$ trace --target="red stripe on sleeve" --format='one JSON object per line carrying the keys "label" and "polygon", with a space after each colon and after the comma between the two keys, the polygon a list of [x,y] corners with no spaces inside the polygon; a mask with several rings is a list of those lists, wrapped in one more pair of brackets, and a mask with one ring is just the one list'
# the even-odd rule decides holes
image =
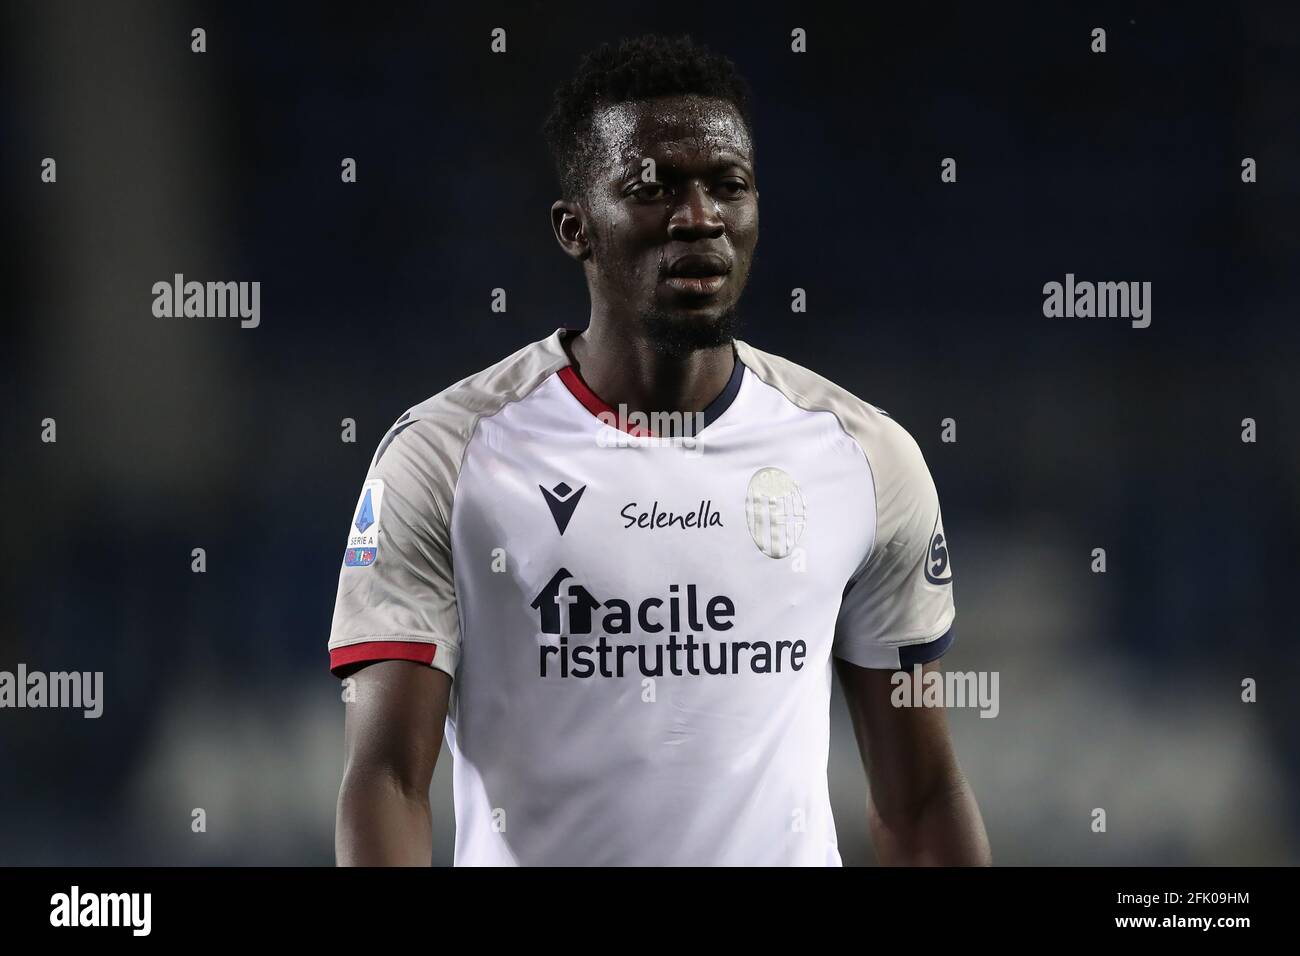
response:
{"label": "red stripe on sleeve", "polygon": [[436,645],[429,643],[421,643],[405,641],[374,641],[344,646],[330,651],[330,668],[333,673],[342,667],[358,663],[388,660],[408,660],[431,665],[436,653]]}

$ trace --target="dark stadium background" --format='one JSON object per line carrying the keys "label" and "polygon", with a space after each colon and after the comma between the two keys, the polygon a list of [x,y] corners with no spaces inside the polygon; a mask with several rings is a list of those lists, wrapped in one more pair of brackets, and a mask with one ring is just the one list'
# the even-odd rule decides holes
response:
{"label": "dark stadium background", "polygon": [[[754,86],[763,236],[744,308],[746,340],[807,365],[890,411],[919,440],[940,489],[955,568],[958,639],[947,666],[1000,672],[1001,715],[952,712],[953,733],[1001,863],[1295,863],[1300,842],[1300,744],[1295,611],[1300,474],[1297,444],[1300,18],[1294,6],[1134,3],[857,10],[638,5],[312,6],[12,3],[0,15],[0,200],[3,204],[3,558],[0,669],[105,671],[105,714],[0,710],[0,864],[330,864],[344,712],[324,652],[346,526],[374,444],[403,409],[557,327],[586,320],[586,290],[547,227],[555,189],[538,129],[552,89],[595,42],[651,30],[690,33],[734,58]],[[262,326],[244,331],[234,319],[154,319],[150,286],[179,272],[201,280],[261,280]],[[1153,323],[1042,317],[1042,285],[1071,272],[1082,279],[1153,282]],[[862,808],[866,788],[841,701],[835,701],[831,780],[845,861],[871,862]],[[436,863],[451,861],[450,762],[442,760],[435,783]],[[789,53],[791,28],[808,30],[810,53]],[[942,157],[958,159],[958,184],[938,182]],[[1092,27],[1107,28],[1109,53],[1088,52]],[[359,183],[340,183],[341,158],[358,159]],[[507,29],[508,54],[489,53],[489,31]],[[43,157],[58,159],[58,184],[39,182]],[[808,290],[808,314],[789,313],[794,286]],[[1243,156],[1258,160],[1259,183],[1239,181]],[[207,29],[208,53],[189,52],[192,27]],[[207,549],[207,574],[190,573],[191,548]],[[1090,573],[1092,548],[1107,548],[1108,573]],[[508,313],[489,311],[492,288],[508,290]],[[1242,678],[1259,681],[1258,703],[1240,702]],[[57,444],[39,441],[44,417],[57,419]],[[944,417],[957,419],[957,444],[939,441]],[[1090,832],[1094,807],[1107,809],[1108,833]],[[357,443],[339,441],[343,417],[357,420]],[[1244,417],[1258,421],[1258,443],[1239,440]],[[207,833],[191,833],[191,810],[206,809]]]}

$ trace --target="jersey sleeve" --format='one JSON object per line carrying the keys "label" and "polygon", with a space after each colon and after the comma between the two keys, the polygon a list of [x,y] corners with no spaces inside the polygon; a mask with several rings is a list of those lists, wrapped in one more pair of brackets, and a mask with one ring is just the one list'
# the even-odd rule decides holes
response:
{"label": "jersey sleeve", "polygon": [[882,415],[875,443],[865,448],[875,488],[877,522],[870,554],[846,587],[836,626],[833,654],[861,667],[885,669],[907,668],[939,658],[951,645],[954,614],[952,571],[936,487],[917,442],[899,425]]}
{"label": "jersey sleeve", "polygon": [[366,477],[349,525],[328,646],[331,671],[340,677],[359,664],[383,660],[410,660],[428,664],[454,676],[459,655],[459,620],[452,566],[449,522],[452,490],[428,465],[419,431],[397,426],[384,438]]}

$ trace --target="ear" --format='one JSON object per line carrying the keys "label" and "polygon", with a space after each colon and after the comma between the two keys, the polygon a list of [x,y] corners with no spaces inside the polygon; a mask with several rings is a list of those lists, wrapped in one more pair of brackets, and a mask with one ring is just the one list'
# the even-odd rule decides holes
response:
{"label": "ear", "polygon": [[559,199],[551,206],[551,221],[553,232],[559,244],[566,254],[577,261],[583,261],[591,256],[591,248],[586,232],[585,212],[579,204]]}

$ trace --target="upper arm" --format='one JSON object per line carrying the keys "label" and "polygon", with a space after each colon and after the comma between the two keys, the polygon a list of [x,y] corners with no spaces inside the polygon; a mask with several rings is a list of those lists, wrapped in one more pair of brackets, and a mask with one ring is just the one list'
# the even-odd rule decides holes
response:
{"label": "upper arm", "polygon": [[452,679],[443,671],[414,662],[394,660],[367,665],[347,678],[354,683],[347,697],[345,729],[346,777],[384,777],[403,792],[423,796],[427,794],[441,745]]}
{"label": "upper arm", "polygon": [[335,843],[339,865],[429,865],[432,841],[428,794],[441,743],[451,680],[444,672],[417,662],[394,660],[369,664],[348,678],[345,743],[346,763],[339,794]]}
{"label": "upper arm", "polygon": [[933,671],[950,645],[955,614],[951,566],[936,486],[917,444],[901,426],[889,419],[872,420],[876,426],[865,446],[876,503],[876,529],[870,553],[846,589],[836,625],[834,654],[856,735],[871,784],[873,800],[879,810],[910,806],[944,784],[956,767],[943,708],[894,706],[895,674],[920,666]]}
{"label": "upper arm", "polygon": [[[943,707],[895,707],[891,699],[896,688],[895,671],[864,668],[839,659],[836,664],[860,752],[868,774],[873,804],[880,815],[889,817],[905,813],[953,782],[958,770]],[[939,670],[937,662],[923,666],[926,672]]]}

